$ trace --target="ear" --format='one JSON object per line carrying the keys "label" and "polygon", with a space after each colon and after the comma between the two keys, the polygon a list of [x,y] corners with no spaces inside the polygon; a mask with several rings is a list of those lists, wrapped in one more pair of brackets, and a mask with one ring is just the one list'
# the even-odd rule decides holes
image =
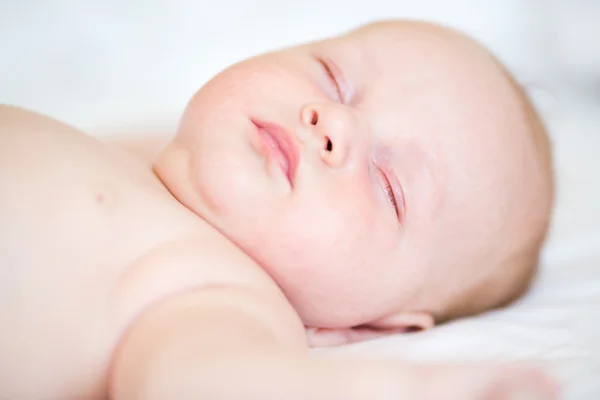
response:
{"label": "ear", "polygon": [[395,334],[417,332],[429,329],[434,326],[434,319],[431,314],[423,312],[407,312],[390,315],[367,324],[351,328],[308,328],[307,331],[308,342],[310,347],[325,347],[338,346],[370,340]]}
{"label": "ear", "polygon": [[424,312],[402,312],[393,314],[369,323],[368,325],[374,328],[384,330],[402,330],[409,332],[423,331],[432,328],[435,324],[434,318],[430,313]]}

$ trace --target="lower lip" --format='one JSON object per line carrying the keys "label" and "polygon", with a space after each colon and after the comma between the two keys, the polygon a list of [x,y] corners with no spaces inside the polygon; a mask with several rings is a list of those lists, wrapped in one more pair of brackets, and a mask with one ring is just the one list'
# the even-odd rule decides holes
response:
{"label": "lower lip", "polygon": [[262,152],[265,153],[270,163],[276,164],[286,177],[291,185],[292,183],[290,168],[290,163],[279,143],[269,132],[258,125],[258,135],[260,139]]}

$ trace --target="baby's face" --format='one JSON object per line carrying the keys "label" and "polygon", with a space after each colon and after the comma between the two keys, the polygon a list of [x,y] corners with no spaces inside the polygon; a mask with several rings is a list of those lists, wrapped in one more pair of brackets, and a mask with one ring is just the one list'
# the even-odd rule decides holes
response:
{"label": "baby's face", "polygon": [[505,76],[488,54],[464,38],[427,25],[389,23],[370,26],[344,36],[256,57],[225,70],[199,90],[184,113],[176,143],[186,149],[186,178],[161,176],[176,196],[259,262],[278,283],[308,325],[324,327],[346,327],[370,322],[405,310],[433,312],[457,286],[485,272],[468,260],[479,257],[503,223],[502,214],[511,208],[510,196],[501,189],[505,182],[518,176],[518,168],[508,168],[506,158],[520,164],[527,150],[506,146],[525,130],[513,94]]}

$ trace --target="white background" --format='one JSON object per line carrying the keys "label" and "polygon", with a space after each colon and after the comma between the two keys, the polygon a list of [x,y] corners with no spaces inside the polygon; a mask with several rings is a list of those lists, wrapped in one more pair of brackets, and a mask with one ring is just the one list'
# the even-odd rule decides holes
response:
{"label": "white background", "polygon": [[[52,1],[0,0],[0,102],[23,106],[47,114],[92,133],[160,130],[171,134],[189,97],[210,77],[228,65],[256,53],[340,33],[372,20],[409,17],[438,21],[466,31],[492,49],[531,93],[545,118],[554,142],[558,181],[557,206],[551,238],[545,251],[542,282],[530,301],[535,307],[492,319],[488,325],[460,325],[441,338],[405,339],[377,342],[365,348],[385,354],[397,354],[416,359],[434,359],[461,355],[553,354],[554,367],[571,385],[568,391],[571,398],[600,398],[600,323],[596,322],[600,314],[600,211],[600,0],[482,0],[478,1],[320,0],[285,1],[263,0],[169,1],[165,0],[105,1],[62,0]],[[512,318],[513,325],[502,323],[502,318]],[[518,329],[528,327],[525,334]]]}
{"label": "white background", "polygon": [[306,0],[298,1],[266,0],[170,1],[166,0],[102,1],[68,0],[1,0],[0,8],[0,101],[27,106],[88,130],[153,123],[173,124],[190,96],[200,85],[225,66],[259,52],[339,33],[375,19],[411,17],[437,21],[463,29],[493,49],[527,86],[556,90],[568,75],[573,82],[586,85],[600,78],[600,50],[594,38],[599,36],[600,1],[520,0],[429,0],[409,1],[387,0]]}

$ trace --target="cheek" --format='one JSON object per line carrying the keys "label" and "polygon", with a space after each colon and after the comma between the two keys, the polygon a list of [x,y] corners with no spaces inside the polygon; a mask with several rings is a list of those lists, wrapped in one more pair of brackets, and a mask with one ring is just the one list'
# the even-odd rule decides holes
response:
{"label": "cheek", "polygon": [[271,62],[265,62],[253,59],[233,66],[215,76],[198,91],[192,100],[193,105],[200,113],[209,114],[210,119],[216,117],[212,111],[218,110],[218,116],[226,120],[231,116],[230,112],[237,113],[246,113],[250,111],[256,112],[265,106],[267,111],[279,105],[282,101],[286,101],[305,84],[304,80],[299,78],[296,73]]}
{"label": "cheek", "polygon": [[194,96],[186,107],[179,133],[188,136],[191,140],[195,139],[199,129],[203,135],[207,133],[221,135],[227,134],[226,129],[237,119],[243,117],[247,119],[251,104],[260,98],[250,84],[237,78],[231,73],[226,71],[217,76],[203,86]]}
{"label": "cheek", "polygon": [[323,213],[319,210],[310,214],[317,219],[302,218],[286,229],[290,232],[281,236],[277,244],[281,252],[269,266],[274,269],[269,271],[289,298],[305,321],[316,325],[325,324],[337,324],[344,326],[367,321],[369,317],[366,313],[373,311],[372,302],[378,296],[384,297],[390,292],[384,289],[391,281],[389,274],[391,248],[388,234],[367,218],[360,224],[341,208]]}
{"label": "cheek", "polygon": [[283,214],[278,222],[280,226],[275,239],[279,245],[283,262],[289,270],[303,280],[313,280],[313,284],[338,281],[341,276],[356,273],[380,250],[382,242],[374,235],[374,231],[381,231],[381,227],[367,200],[356,197],[326,195],[321,191],[321,195],[308,198],[299,198],[293,209]]}
{"label": "cheek", "polygon": [[[340,245],[344,243],[352,245],[362,237],[362,233],[371,228],[376,221],[372,201],[367,191],[354,189],[355,185],[344,185],[333,182],[311,190],[305,197],[303,192],[298,197],[297,207],[298,211],[294,223],[309,230],[311,235],[322,237],[325,244],[333,244]],[[311,228],[307,227],[310,223]]]}
{"label": "cheek", "polygon": [[248,126],[250,122],[243,120],[237,122],[233,120],[226,126],[222,126],[221,134],[199,130],[194,142],[190,147],[193,148],[191,171],[194,190],[206,210],[207,215],[202,216],[236,238],[260,223],[265,214],[264,210],[274,210],[281,195],[282,186],[268,172],[265,159],[254,148],[252,144],[253,131]]}
{"label": "cheek", "polygon": [[379,197],[368,175],[362,176],[357,172],[349,176],[334,176],[330,181],[319,182],[319,186],[311,187],[304,196],[298,199],[298,212],[293,222],[297,227],[299,232],[303,232],[304,239],[321,252],[336,252],[338,259],[342,254],[357,260],[389,246],[392,232],[396,228],[391,213],[389,219]]}

